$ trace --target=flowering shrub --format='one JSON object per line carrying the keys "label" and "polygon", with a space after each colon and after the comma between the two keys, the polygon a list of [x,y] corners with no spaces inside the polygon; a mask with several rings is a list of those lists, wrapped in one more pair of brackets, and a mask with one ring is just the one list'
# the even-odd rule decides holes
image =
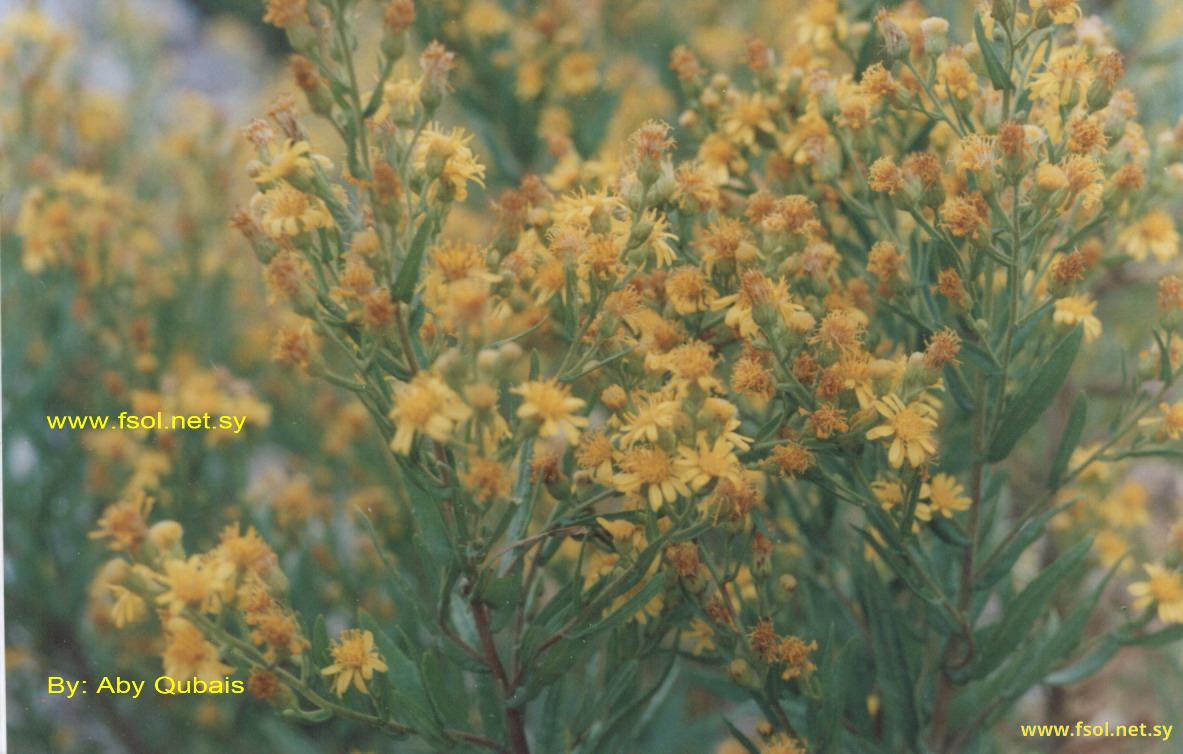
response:
{"label": "flowering shrub", "polygon": [[[858,11],[815,0],[795,20],[792,45],[750,37],[738,69],[679,43],[669,52],[678,126],[649,118],[618,144],[601,118],[613,97],[580,20],[543,11],[519,20],[498,4],[357,3],[352,0],[268,0],[264,17],[290,40],[292,78],[304,99],[283,98],[246,129],[254,191],[231,221],[263,269],[278,376],[243,338],[253,383],[200,367],[210,319],[241,304],[224,296],[245,277],[231,260],[206,265],[202,252],[240,246],[190,235],[193,208],[184,179],[158,180],[159,165],[116,168],[92,140],[121,137],[107,118],[74,116],[70,145],[29,144],[26,154],[55,150],[74,171],[29,159],[17,225],[24,269],[73,290],[75,317],[107,367],[107,404],[246,415],[255,431],[308,412],[295,381],[319,381],[337,397],[307,418],[324,436],[288,442],[289,466],[254,481],[255,507],[231,505],[250,470],[219,435],[194,448],[167,433],[97,434],[88,442],[106,504],[88,535],[112,552],[93,587],[95,620],[153,645],[169,676],[227,683],[233,675],[292,721],[402,738],[433,751],[628,751],[671,746],[648,737],[657,712],[693,667],[727,698],[753,702],[759,725],[728,725],[736,745],[749,752],[960,751],[983,742],[1029,690],[1084,681],[1124,647],[1164,645],[1183,636],[1183,531],[1144,539],[1148,492],[1128,471],[1142,459],[1180,457],[1183,293],[1174,207],[1183,173],[1183,128],[1147,137],[1117,51],[1081,24],[1077,2],[996,0],[977,9],[963,38],[914,3]],[[221,194],[235,158],[194,136],[173,141],[172,170]],[[1142,297],[1149,286],[1156,305],[1120,326],[1098,302]],[[20,16],[17,37],[51,55],[51,33]],[[196,250],[190,268],[156,265],[161,243]],[[484,224],[464,216],[495,181],[503,185]],[[361,69],[365,27],[377,28],[375,72]],[[1115,578],[1132,600],[1131,613],[1097,609],[1113,600]],[[27,107],[21,117],[63,120]]]}

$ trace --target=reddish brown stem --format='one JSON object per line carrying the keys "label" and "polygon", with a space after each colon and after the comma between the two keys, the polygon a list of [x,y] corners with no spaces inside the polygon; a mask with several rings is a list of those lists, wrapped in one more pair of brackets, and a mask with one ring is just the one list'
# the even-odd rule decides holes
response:
{"label": "reddish brown stem", "polygon": [[471,608],[486,663],[495,677],[502,694],[503,704],[505,708],[506,725],[511,749],[515,754],[529,754],[530,750],[526,733],[524,714],[520,708],[510,707],[509,702],[515,689],[509,678],[498,654],[490,621],[487,606],[478,600],[473,600]]}

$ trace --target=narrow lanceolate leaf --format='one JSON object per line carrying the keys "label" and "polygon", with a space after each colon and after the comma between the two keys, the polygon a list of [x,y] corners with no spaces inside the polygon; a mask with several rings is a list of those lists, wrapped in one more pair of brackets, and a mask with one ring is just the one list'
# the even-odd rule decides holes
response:
{"label": "narrow lanceolate leaf", "polygon": [[1109,635],[1105,635],[1098,646],[1073,663],[1046,676],[1043,681],[1047,685],[1057,686],[1074,684],[1086,679],[1101,669],[1108,661],[1121,647],[1121,642]]}
{"label": "narrow lanceolate leaf", "polygon": [[381,683],[385,685],[385,693],[389,695],[391,712],[416,730],[419,734],[437,742],[447,742],[442,729],[435,715],[418,667],[367,611],[359,608],[357,612],[358,625],[373,635],[376,647],[384,659],[388,669],[382,673],[376,673],[372,683],[376,686]]}
{"label": "narrow lanceolate leaf", "polygon": [[894,701],[884,707],[885,740],[893,746],[890,750],[909,751],[919,729],[919,722],[913,694],[915,679],[909,664],[901,631],[906,629],[907,619],[894,606],[890,600],[888,591],[873,569],[864,565],[856,582],[860,600],[867,618],[871,652],[875,660],[875,673],[885,697]]}
{"label": "narrow lanceolate leaf", "polygon": [[987,559],[975,579],[974,590],[979,591],[989,589],[1001,578],[1010,572],[1014,564],[1025,550],[1033,544],[1043,533],[1048,521],[1074,504],[1075,499],[1046,511],[1037,518],[1026,523],[1006,542],[1000,545]]}
{"label": "narrow lanceolate leaf", "polygon": [[1147,634],[1124,640],[1123,644],[1131,646],[1153,647],[1166,645],[1183,639],[1183,624],[1177,625]]}
{"label": "narrow lanceolate leaf", "polygon": [[1038,420],[1051,404],[1066,379],[1080,347],[1083,336],[1083,329],[1077,326],[1057,344],[1030,381],[1024,386],[1008,402],[988,450],[987,461],[997,462],[1007,457],[1018,441]]}
{"label": "narrow lanceolate leaf", "polygon": [[318,666],[322,667],[329,664],[329,642],[323,615],[318,615],[314,624],[312,632],[310,651],[313,662]]}
{"label": "narrow lanceolate leaf", "polygon": [[1088,595],[1071,611],[1029,668],[1025,669],[1011,694],[1020,694],[1040,680],[1057,664],[1069,656],[1081,641],[1089,620],[1107,587],[1122,561],[1118,561]]}
{"label": "narrow lanceolate leaf", "polygon": [[1007,607],[1000,621],[979,631],[977,639],[979,650],[969,672],[970,677],[978,678],[986,676],[1000,664],[1017,646],[1021,645],[1034,624],[1044,613],[1052,599],[1068,578],[1077,573],[1092,544],[1092,539],[1088,538],[1076,544],[1029,583]]}
{"label": "narrow lanceolate leaf", "polygon": [[431,235],[434,222],[431,217],[426,217],[421,222],[414,236],[409,250],[395,281],[391,294],[394,299],[405,303],[410,302],[419,279],[419,275],[428,242]]}
{"label": "narrow lanceolate leaf", "polygon": [[746,751],[750,754],[760,754],[760,749],[743,733],[732,723],[728,719],[723,718],[724,723],[730,733],[740,745]]}
{"label": "narrow lanceolate leaf", "polygon": [[[1157,330],[1153,334],[1159,349],[1159,356],[1160,354],[1158,379],[1164,382],[1170,382],[1173,369],[1171,362],[1171,349]],[[1171,332],[1167,331],[1167,339],[1169,340]]]}
{"label": "narrow lanceolate leaf", "polygon": [[986,32],[982,23],[980,14],[975,14],[974,21],[975,32],[980,50],[989,76],[994,87],[1000,91],[1013,90],[1014,85],[1005,67],[1001,61],[993,41]]}
{"label": "narrow lanceolate leaf", "polygon": [[453,547],[446,523],[442,515],[441,506],[444,500],[439,494],[439,490],[432,490],[429,485],[418,479],[413,471],[404,476],[408,482],[408,499],[410,503],[412,515],[425,548],[435,562],[448,563],[453,556]]}
{"label": "narrow lanceolate leaf", "polygon": [[970,391],[961,373],[950,364],[946,364],[943,371],[946,386],[959,407],[966,413],[972,412],[974,404]]}
{"label": "narrow lanceolate leaf", "polygon": [[613,609],[600,619],[592,622],[584,628],[574,631],[569,636],[574,639],[580,639],[610,630],[632,618],[639,612],[647,606],[649,602],[664,590],[664,581],[659,577],[653,577],[642,587],[619,606]]}
{"label": "narrow lanceolate leaf", "polygon": [[810,705],[810,713],[817,716],[813,721],[814,740],[811,742],[817,752],[838,752],[841,732],[841,716],[845,704],[846,688],[844,681],[844,666],[848,654],[845,650],[848,644],[840,647],[835,626],[831,621],[827,632],[826,655],[821,667],[820,676],[823,683],[821,705]]}
{"label": "narrow lanceolate leaf", "polygon": [[[1055,635],[1046,654],[1037,665],[1029,670],[1026,676],[1032,683],[1057,663],[1068,657],[1080,642],[1092,614],[1111,580],[1124,560],[1123,558],[1113,565],[1102,580],[1092,591],[1088,598],[1074,608]],[[1044,678],[1044,683],[1049,682]]]}
{"label": "narrow lanceolate leaf", "polygon": [[1049,474],[1048,485],[1053,489],[1059,486],[1059,482],[1073,453],[1080,441],[1087,417],[1088,400],[1083,393],[1078,395],[1074,403]]}

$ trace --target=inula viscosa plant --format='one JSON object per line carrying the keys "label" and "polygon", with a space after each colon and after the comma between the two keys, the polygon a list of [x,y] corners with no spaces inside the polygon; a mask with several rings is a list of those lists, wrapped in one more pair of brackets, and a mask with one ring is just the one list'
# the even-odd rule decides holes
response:
{"label": "inula viscosa plant", "polygon": [[[998,725],[1030,690],[1080,683],[1126,646],[1160,646],[1183,637],[1183,529],[1148,538],[1148,489],[1128,472],[1145,458],[1180,458],[1183,288],[1175,216],[1183,180],[1183,127],[1150,136],[1138,122],[1137,93],[1123,87],[1124,58],[1072,0],[979,2],[962,32],[914,3],[794,2],[790,34],[745,33],[739,61],[713,54],[710,35],[665,30],[661,72],[677,120],[613,118],[629,108],[599,36],[659,21],[639,12],[473,1],[267,0],[262,19],[286,33],[294,89],[245,129],[246,157],[202,156],[203,164],[241,172],[254,191],[229,220],[258,261],[270,303],[271,355],[282,372],[244,360],[250,381],[198,367],[151,316],[154,285],[210,286],[182,300],[211,302],[228,267],[199,258],[174,281],[158,279],[139,216],[123,205],[177,200],[122,193],[104,177],[101,157],[75,170],[46,167],[23,197],[16,228],[28,274],[70,276],[81,300],[96,304],[128,286],[130,306],[83,317],[120,344],[104,352],[140,414],[159,404],[251,416],[258,433],[282,416],[306,416],[313,437],[285,440],[296,461],[254,473],[220,443],[264,441],[211,435],[205,448],[176,449],[173,435],[95,436],[92,457],[119,471],[90,535],[111,551],[95,585],[100,622],[151,640],[169,676],[229,684],[236,678],[293,726],[321,725],[395,751],[620,752],[672,750],[651,732],[660,707],[692,686],[754,707],[758,724],[725,723],[739,750],[761,753],[998,751]],[[192,488],[168,483],[185,464],[236,468],[212,519],[182,523]],[[319,384],[320,408],[299,404]],[[175,320],[198,332],[202,313]],[[259,338],[236,335],[257,355]]]}

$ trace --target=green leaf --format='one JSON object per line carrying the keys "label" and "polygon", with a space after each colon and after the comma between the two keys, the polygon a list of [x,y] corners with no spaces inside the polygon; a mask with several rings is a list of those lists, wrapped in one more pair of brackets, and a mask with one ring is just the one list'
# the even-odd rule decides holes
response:
{"label": "green leaf", "polygon": [[1091,676],[1103,667],[1108,661],[1121,647],[1121,643],[1111,636],[1106,636],[1097,648],[1085,655],[1075,662],[1048,675],[1043,680],[1044,684],[1054,686],[1074,684],[1084,680]]}
{"label": "green leaf", "polygon": [[950,393],[962,411],[968,414],[973,411],[974,403],[969,389],[960,371],[951,364],[946,364],[943,370],[944,379]]}
{"label": "green leaf", "polygon": [[585,638],[611,629],[626,622],[645,606],[665,588],[664,579],[659,576],[654,576],[641,588],[614,611],[601,619],[590,623],[582,629],[572,632],[569,636],[573,639]]}
{"label": "green leaf", "polygon": [[1024,317],[1020,319],[1017,325],[1012,346],[1012,352],[1017,352],[1021,350],[1029,339],[1044,321],[1046,315],[1054,308],[1054,299],[1048,298],[1048,300]]}
{"label": "green leaf", "polygon": [[931,605],[939,607],[943,604],[939,596],[917,580],[910,564],[899,556],[890,546],[886,546],[881,543],[866,529],[855,527],[871,547],[895,574],[900,577],[912,592]]}
{"label": "green leaf", "polygon": [[987,460],[995,464],[1007,457],[1017,442],[1039,419],[1051,404],[1066,379],[1078,352],[1083,338],[1083,329],[1078,325],[1054,347],[1048,358],[1033,377],[1018,394],[1008,401],[988,450]]}
{"label": "green leaf", "polygon": [[1001,373],[1001,366],[987,349],[977,342],[966,340],[962,346],[962,354],[968,363],[988,377],[995,377]]}
{"label": "green leaf", "polygon": [[744,749],[750,754],[760,754],[760,749],[728,719],[724,717],[723,722],[729,732]]}
{"label": "green leaf", "polygon": [[831,621],[827,633],[825,657],[821,664],[819,676],[822,682],[821,701],[820,705],[809,705],[810,716],[817,714],[811,725],[811,745],[816,751],[823,752],[836,751],[840,740],[842,713],[845,705],[847,687],[844,681],[844,664],[846,659],[849,642],[840,648],[835,625]]}
{"label": "green leaf", "polygon": [[1085,394],[1081,393],[1077,397],[1074,402],[1049,474],[1048,484],[1051,489],[1057,488],[1073,452],[1079,443],[1086,423],[1087,417],[1088,402]]}
{"label": "green leaf", "polygon": [[396,301],[409,302],[419,281],[419,275],[428,241],[433,232],[434,220],[429,216],[422,220],[414,236],[409,250],[395,281],[391,294]]}
{"label": "green leaf", "polygon": [[931,522],[931,527],[935,534],[942,540],[951,545],[961,548],[968,546],[969,542],[968,537],[956,528],[952,523],[950,519],[947,519],[942,516],[935,516]]}
{"label": "green leaf", "polygon": [[602,722],[606,712],[611,712],[632,704],[621,705],[628,693],[637,690],[641,687],[640,676],[640,663],[635,659],[630,659],[612,669],[604,685],[596,689],[596,693],[585,695],[578,711],[570,723],[571,730],[579,737],[589,728],[598,722]]}
{"label": "green leaf", "polygon": [[1011,654],[1016,646],[1021,645],[1034,624],[1042,615],[1067,578],[1079,572],[1079,567],[1091,548],[1092,539],[1088,538],[1079,542],[1032,580],[1008,605],[1000,621],[976,632],[979,650],[968,672],[970,678],[980,678],[986,676]]}
{"label": "green leaf", "polygon": [[[282,715],[286,718],[302,722],[316,724],[322,723],[328,721],[332,716],[332,712],[326,709],[306,710],[295,708],[290,708],[283,710]],[[296,751],[299,747],[291,747],[285,746],[284,751]]]}
{"label": "green leaf", "polygon": [[311,644],[310,649],[313,662],[319,667],[323,667],[329,664],[329,641],[327,635],[324,617],[323,615],[318,615],[314,624],[311,637]]}
{"label": "green leaf", "polygon": [[441,510],[442,500],[437,490],[433,490],[416,478],[414,470],[404,475],[408,483],[407,497],[410,503],[411,511],[424,547],[435,563],[449,563],[453,556],[453,546]]}
{"label": "green leaf", "polygon": [[1088,622],[1108,585],[1124,559],[1118,561],[1092,591],[1090,595],[1076,606],[1060,626],[1029,668],[1025,669],[1018,682],[1011,691],[1012,694],[1020,694],[1043,677],[1055,664],[1070,655],[1079,643],[1087,627]]}
{"label": "green leaf", "polygon": [[393,713],[430,741],[447,746],[447,741],[440,724],[432,712],[431,702],[422,681],[418,667],[381,627],[379,623],[363,608],[357,608],[358,626],[373,633],[376,646],[389,668],[383,673],[376,673],[372,683],[384,683],[389,696]]}
{"label": "green leaf", "polygon": [[1045,512],[1037,518],[1024,524],[1010,540],[1001,544],[986,560],[984,566],[974,581],[974,591],[988,590],[1001,578],[1011,571],[1014,564],[1025,550],[1041,537],[1045,527],[1051,518],[1075,504],[1075,498]]}
{"label": "green leaf", "polygon": [[1159,349],[1159,356],[1160,354],[1158,380],[1165,382],[1170,382],[1171,377],[1173,370],[1171,362],[1171,351],[1168,345],[1170,337],[1170,331],[1166,331],[1166,342],[1157,330],[1153,334]]}
{"label": "green leaf", "polygon": [[463,676],[452,668],[445,666],[442,658],[436,650],[430,649],[422,657],[420,663],[421,675],[428,699],[437,717],[447,725],[455,728],[464,729],[468,724],[467,716],[468,702],[463,686]]}
{"label": "green leaf", "polygon": [[915,677],[909,665],[900,632],[909,620],[898,612],[888,598],[889,591],[871,566],[861,562],[856,567],[857,572],[856,585],[867,621],[876,676],[883,691],[883,698],[893,702],[884,706],[885,736],[885,750],[898,751],[913,750],[919,728],[919,721],[914,700]]}
{"label": "green leaf", "polygon": [[610,356],[595,362],[582,369],[577,373],[572,375],[562,377],[561,381],[565,383],[573,382],[622,358],[628,355],[634,351],[636,347],[628,347]]}
{"label": "green leaf", "polygon": [[1013,89],[1014,85],[1006,69],[999,58],[998,53],[991,38],[987,35],[982,23],[980,14],[975,14],[974,19],[975,32],[980,50],[989,76],[994,87],[1000,91],[1007,91]]}
{"label": "green leaf", "polygon": [[596,645],[585,640],[561,639],[548,649],[539,660],[532,662],[526,674],[525,689],[514,696],[515,700],[523,704],[529,701],[560,678],[570,674],[572,668],[578,666]]}
{"label": "green leaf", "polygon": [[1183,624],[1179,624],[1155,632],[1134,637],[1123,641],[1123,645],[1132,646],[1156,647],[1183,640]]}

